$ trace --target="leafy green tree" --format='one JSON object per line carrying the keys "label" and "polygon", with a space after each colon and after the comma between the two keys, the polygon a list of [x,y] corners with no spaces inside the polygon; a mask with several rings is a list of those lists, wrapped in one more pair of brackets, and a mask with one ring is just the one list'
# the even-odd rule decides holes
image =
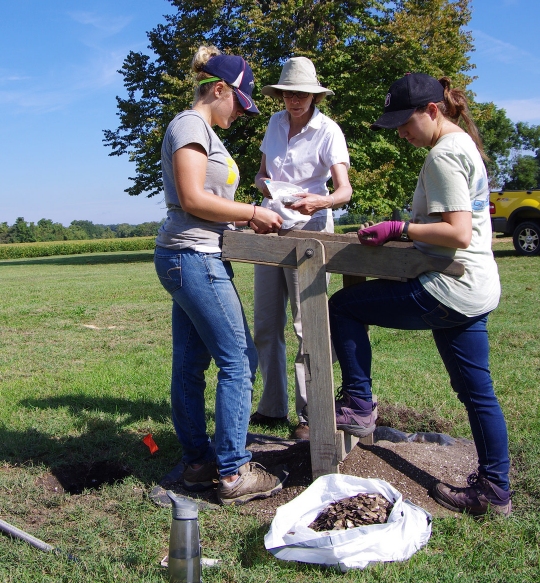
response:
{"label": "leafy green tree", "polygon": [[7,222],[0,223],[0,244],[7,243],[15,243],[48,241],[99,239],[121,237],[155,236],[165,219],[160,222],[146,222],[139,225],[130,225],[126,223],[118,225],[96,225],[89,221],[72,221],[69,227],[65,227],[60,223],[55,223],[49,219],[40,219],[37,224],[26,222],[23,217],[19,217],[13,225],[9,226]]}
{"label": "leafy green tree", "polygon": [[37,241],[59,241],[67,239],[67,229],[60,223],[53,223],[53,220],[42,218],[37,222],[35,235]]}
{"label": "leafy green tree", "polygon": [[0,223],[0,244],[2,243],[6,243],[10,242],[9,239],[9,227],[8,223],[4,221]]}
{"label": "leafy green tree", "polygon": [[[464,28],[470,20],[469,0],[357,0],[353,1],[309,0],[169,0],[176,12],[165,17],[166,22],[148,33],[152,55],[130,51],[121,69],[128,98],[116,97],[120,123],[117,130],[104,130],[104,144],[112,149],[111,155],[127,154],[136,166],[136,175],[127,191],[131,195],[153,196],[161,191],[160,148],[165,129],[174,115],[190,106],[193,92],[190,62],[199,44],[215,44],[223,51],[243,55],[253,68],[258,87],[277,81],[283,62],[291,56],[308,56],[314,63],[322,83],[337,93],[322,105],[322,110],[338,122],[346,135],[351,157],[350,176],[354,191],[351,209],[358,212],[388,214],[396,207],[403,208],[410,199],[425,153],[401,142],[394,132],[370,132],[369,125],[381,112],[388,86],[409,71],[421,71],[437,76],[448,75],[461,87],[467,86],[471,79],[466,74],[471,68],[468,55],[472,48],[472,37]],[[259,196],[252,183],[260,162],[259,148],[269,116],[282,107],[273,100],[257,96],[262,115],[254,119],[243,118],[221,136],[240,168],[242,177],[238,195],[246,201]]]}
{"label": "leafy green tree", "polygon": [[16,243],[35,242],[36,240],[36,228],[34,222],[27,223],[23,217],[18,217],[16,221],[12,227],[10,227],[8,234],[10,242]]}
{"label": "leafy green tree", "polygon": [[[540,188],[540,126],[531,126],[526,123],[518,122],[516,125],[517,132],[519,137],[519,143],[522,150],[528,151],[534,154],[534,159],[536,162],[537,173],[536,171],[536,180],[531,176],[526,182],[533,185],[527,188]],[[534,171],[534,165],[532,161],[529,160],[524,163],[529,167],[529,171],[532,175]],[[523,163],[521,160],[517,160],[521,166]],[[517,168],[515,173],[518,174]]]}
{"label": "leafy green tree", "polygon": [[516,125],[517,134],[520,148],[534,152],[537,157],[540,153],[540,126],[531,126],[527,123],[519,122]]}
{"label": "leafy green tree", "polygon": [[535,156],[519,154],[516,157],[509,174],[509,178],[504,184],[504,190],[527,190],[537,188],[539,187],[540,169],[538,160]]}
{"label": "leafy green tree", "polygon": [[88,239],[93,239],[114,238],[116,235],[112,229],[108,226],[93,223],[93,222],[85,220],[76,220],[71,222],[70,226],[74,232],[80,231],[84,232],[86,236],[77,238]]}
{"label": "leafy green tree", "polygon": [[340,225],[357,225],[366,222],[369,218],[365,215],[349,212],[345,213],[338,218],[336,222]]}
{"label": "leafy green tree", "polygon": [[116,238],[116,233],[109,227],[111,226],[100,225],[101,229],[102,227],[101,233],[99,238],[106,239]]}
{"label": "leafy green tree", "polygon": [[538,166],[540,147],[540,126],[531,126],[522,122],[514,123],[508,118],[504,109],[499,109],[492,103],[472,103],[471,110],[481,133],[486,153],[490,160],[486,163],[490,180],[490,184],[493,189],[502,188],[532,188],[524,184],[539,184]]}
{"label": "leafy green tree", "polygon": [[75,225],[72,222],[66,229],[66,240],[85,240],[90,238],[85,230],[79,226]]}
{"label": "leafy green tree", "polygon": [[485,152],[489,159],[486,163],[491,188],[495,189],[501,186],[510,170],[511,164],[510,157],[512,152],[519,147],[519,139],[515,124],[508,118],[504,109],[497,108],[494,103],[475,103],[471,101],[471,111],[482,137]]}
{"label": "leafy green tree", "polygon": [[163,223],[165,219],[159,222],[155,221],[147,222],[135,226],[133,232],[133,236],[139,237],[150,236],[157,236],[159,229]]}
{"label": "leafy green tree", "polygon": [[70,223],[70,227],[73,227],[74,230],[79,230],[85,233],[87,237],[83,237],[84,239],[89,238],[87,239],[99,238],[100,229],[90,221],[84,220],[75,220]]}
{"label": "leafy green tree", "polygon": [[123,238],[132,237],[134,228],[132,225],[126,223],[123,223],[116,225],[114,229],[113,229],[116,234],[116,237],[121,238]]}

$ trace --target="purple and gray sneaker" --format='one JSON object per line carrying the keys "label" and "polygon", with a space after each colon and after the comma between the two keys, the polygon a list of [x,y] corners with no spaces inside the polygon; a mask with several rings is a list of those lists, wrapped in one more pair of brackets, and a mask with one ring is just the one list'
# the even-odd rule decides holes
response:
{"label": "purple and gray sneaker", "polygon": [[468,513],[476,516],[485,514],[489,511],[495,514],[509,516],[512,508],[511,499],[512,493],[504,490],[490,481],[480,473],[474,472],[467,478],[468,486],[460,488],[439,482],[432,487],[431,495],[441,505],[453,511]]}
{"label": "purple and gray sneaker", "polygon": [[375,422],[377,418],[377,402],[372,402],[352,396],[342,389],[337,397],[335,405],[336,413],[336,425],[338,429],[359,437],[365,437],[373,433],[376,427]]}

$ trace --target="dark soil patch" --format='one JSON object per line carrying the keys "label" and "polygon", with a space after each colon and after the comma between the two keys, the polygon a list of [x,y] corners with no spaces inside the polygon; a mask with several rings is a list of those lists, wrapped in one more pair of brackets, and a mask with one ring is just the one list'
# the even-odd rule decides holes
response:
{"label": "dark soil patch", "polygon": [[91,464],[79,464],[67,466],[60,466],[52,470],[53,476],[46,479],[42,477],[42,481],[45,488],[49,484],[53,489],[57,491],[58,485],[66,492],[70,494],[80,494],[87,489],[92,489],[97,490],[104,484],[111,485],[122,480],[131,474],[130,470],[127,467],[114,462],[106,461],[102,461]]}
{"label": "dark soil patch", "polygon": [[[455,445],[447,446],[430,443],[379,441],[370,446],[360,445],[355,447],[340,466],[340,473],[366,478],[378,478],[389,483],[402,493],[404,499],[408,499],[434,515],[448,515],[452,513],[437,504],[427,493],[434,482],[439,481],[461,486],[466,484],[466,477],[478,467],[476,451],[472,442],[457,439]],[[277,508],[295,498],[312,483],[312,473],[309,441],[299,441],[283,439],[266,435],[248,434],[248,448],[252,453],[254,460],[276,474],[285,466],[289,474],[282,491],[271,498],[252,501],[239,509],[241,513],[257,515],[267,522],[271,521]],[[49,492],[80,494],[86,489],[98,490],[103,484],[111,484],[121,481],[132,472],[125,466],[108,460],[97,463],[59,466],[39,479],[39,483]],[[384,408],[379,409],[380,423],[407,432],[430,431],[440,433],[451,433],[452,422],[441,418],[436,418],[431,414],[385,403]],[[171,489],[181,495],[190,496],[199,500],[201,508],[212,509],[218,502],[215,489],[211,489],[196,495],[191,494],[182,488],[182,464],[171,471],[149,495],[156,504],[163,505],[171,504],[164,490]]]}
{"label": "dark soil patch", "polygon": [[45,491],[60,494],[65,492],[64,488],[60,482],[57,477],[51,474],[45,474],[36,480],[36,484],[43,487]]}

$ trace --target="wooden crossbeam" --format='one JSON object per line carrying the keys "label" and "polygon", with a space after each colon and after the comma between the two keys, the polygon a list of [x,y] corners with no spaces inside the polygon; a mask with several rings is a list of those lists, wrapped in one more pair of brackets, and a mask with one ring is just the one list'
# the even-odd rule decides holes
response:
{"label": "wooden crossbeam", "polygon": [[436,271],[455,276],[464,275],[464,265],[450,258],[431,256],[425,254],[407,244],[389,244],[378,247],[365,246],[353,241],[351,236],[302,231],[291,231],[287,236],[267,235],[257,235],[253,233],[241,231],[228,231],[224,233],[222,258],[234,261],[256,263],[292,268],[297,268],[296,249],[298,239],[315,239],[321,241],[325,249],[325,263],[327,272],[369,277],[400,280],[412,279],[427,271]]}

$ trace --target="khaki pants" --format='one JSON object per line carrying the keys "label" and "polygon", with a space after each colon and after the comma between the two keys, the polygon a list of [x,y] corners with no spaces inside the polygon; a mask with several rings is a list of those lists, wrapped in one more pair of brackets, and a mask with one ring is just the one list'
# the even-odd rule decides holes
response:
{"label": "khaki pants", "polygon": [[[295,408],[300,422],[307,422],[307,398],[304,367],[300,300],[297,269],[293,269],[261,265],[255,265],[254,270],[255,279],[254,288],[254,341],[257,349],[261,374],[263,381],[263,393],[257,408],[258,413],[271,417],[286,417],[288,412],[287,368],[285,334],[284,332],[287,321],[287,302],[290,301],[294,329],[298,342],[298,348],[295,360]],[[293,229],[326,232],[333,232],[333,218],[315,217],[307,222],[296,225]]]}

